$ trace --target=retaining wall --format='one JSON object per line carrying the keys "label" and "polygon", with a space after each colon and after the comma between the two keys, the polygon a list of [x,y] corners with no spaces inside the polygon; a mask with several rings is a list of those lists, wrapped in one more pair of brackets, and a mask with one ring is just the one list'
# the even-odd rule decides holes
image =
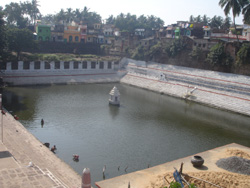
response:
{"label": "retaining wall", "polygon": [[54,61],[50,62],[43,61],[31,62],[26,62],[20,61],[18,62],[8,62],[5,67],[3,67],[1,71],[1,75],[3,82],[9,85],[27,85],[50,84],[62,84],[85,83],[112,82],[118,82],[122,74],[121,72],[118,72],[119,66],[119,62],[97,61],[85,61],[79,62],[75,61],[65,62],[61,61],[55,62]]}
{"label": "retaining wall", "polygon": [[[170,65],[166,65],[149,62],[149,63],[127,59],[127,69],[128,73],[121,79],[121,83],[124,83],[138,87],[147,89],[158,92],[162,94],[165,94],[209,105],[215,107],[236,112],[250,116],[250,77],[246,76],[225,73],[195,69]],[[193,93],[190,92],[194,89]]]}

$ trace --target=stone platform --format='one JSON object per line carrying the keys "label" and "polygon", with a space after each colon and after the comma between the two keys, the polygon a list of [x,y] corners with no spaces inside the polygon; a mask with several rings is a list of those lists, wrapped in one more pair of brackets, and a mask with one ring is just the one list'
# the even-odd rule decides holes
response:
{"label": "stone platform", "polygon": [[13,118],[10,114],[6,113],[6,115],[0,115],[3,119],[3,139],[2,136],[2,124],[0,124],[0,137],[2,142],[0,142],[0,188],[21,188],[23,187],[28,188],[47,188],[51,187],[58,188],[77,188],[81,187],[81,176],[75,172],[72,168],[60,159],[39,141],[23,127],[23,125]]}

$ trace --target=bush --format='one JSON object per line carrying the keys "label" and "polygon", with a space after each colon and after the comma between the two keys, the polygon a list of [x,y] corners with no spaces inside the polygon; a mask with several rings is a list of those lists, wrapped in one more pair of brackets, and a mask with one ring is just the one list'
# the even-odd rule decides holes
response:
{"label": "bush", "polygon": [[223,44],[219,43],[217,44],[211,48],[206,60],[209,63],[214,66],[216,65],[218,66],[222,66],[231,67],[233,60],[233,59],[229,54],[225,52]]}
{"label": "bush", "polygon": [[45,55],[43,56],[43,60],[51,62],[52,61],[60,61],[60,59],[57,55],[51,54],[52,55],[48,54],[50,55]]}
{"label": "bush", "polygon": [[237,65],[241,65],[240,66],[244,64],[250,64],[250,45],[248,42],[247,44],[243,44],[240,49],[237,53],[236,61]]}
{"label": "bush", "polygon": [[179,38],[181,39],[176,39],[171,43],[166,46],[165,50],[169,57],[174,57],[178,55],[181,51],[185,49],[187,44],[186,43],[183,38]]}

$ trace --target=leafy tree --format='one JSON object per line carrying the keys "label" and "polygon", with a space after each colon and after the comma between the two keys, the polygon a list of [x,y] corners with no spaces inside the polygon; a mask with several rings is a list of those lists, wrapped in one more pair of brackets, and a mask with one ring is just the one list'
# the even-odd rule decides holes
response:
{"label": "leafy tree", "polygon": [[210,18],[205,15],[202,17],[202,22],[205,23],[203,24],[207,26],[210,21]]}
{"label": "leafy tree", "polygon": [[145,51],[144,47],[140,45],[141,46],[138,46],[132,55],[132,59],[140,60],[144,60],[145,55]]}
{"label": "leafy tree", "polygon": [[8,36],[9,48],[10,51],[13,51],[17,53],[17,58],[19,61],[20,53],[26,49],[28,49],[34,47],[35,45],[33,38],[33,34],[30,30],[26,29],[10,28],[9,28],[7,32],[8,32]]}
{"label": "leafy tree", "polygon": [[0,10],[0,59],[1,61],[4,57],[7,50],[7,46],[6,29],[5,23],[3,17],[3,11]]}
{"label": "leafy tree", "polygon": [[195,19],[196,24],[197,23],[200,23],[202,20],[200,15],[198,15]]}
{"label": "leafy tree", "polygon": [[5,5],[4,14],[5,12],[6,20],[7,20],[7,24],[14,26],[16,26],[20,28],[25,28],[28,24],[28,18],[25,18],[24,16],[24,12],[25,12],[21,4],[11,2],[13,3],[8,4],[10,5]]}
{"label": "leafy tree", "polygon": [[229,29],[231,25],[231,18],[227,16],[224,20],[222,26],[223,29],[228,30],[229,30]]}
{"label": "leafy tree", "polygon": [[194,18],[192,14],[189,19],[189,22],[192,22],[190,23],[194,22]]}
{"label": "leafy tree", "polygon": [[214,16],[211,20],[209,24],[209,25],[211,28],[215,28],[220,29],[222,27],[223,23],[223,18],[220,16]]}
{"label": "leafy tree", "polygon": [[55,22],[55,16],[51,14],[48,14],[42,18],[43,21],[48,24],[54,24]]}
{"label": "leafy tree", "polygon": [[115,24],[115,20],[116,20],[113,15],[110,15],[106,20],[106,24],[111,24],[111,25]]}
{"label": "leafy tree", "polygon": [[174,57],[178,54],[183,50],[184,50],[186,46],[186,42],[181,36],[179,39],[175,39],[172,43],[170,43],[166,46],[165,50],[169,57]]}
{"label": "leafy tree", "polygon": [[246,3],[245,7],[244,7],[242,12],[244,16],[244,20],[245,24],[250,24],[250,1],[248,4]]}
{"label": "leafy tree", "polygon": [[[224,12],[226,16],[229,14],[230,10],[232,11],[233,19],[233,21],[235,29],[236,31],[236,27],[235,18],[237,15],[238,17],[241,12],[246,2],[243,0],[220,0],[219,2],[219,6],[220,4],[221,8],[224,8]],[[236,34],[238,42],[239,42],[238,34]]]}
{"label": "leafy tree", "polygon": [[66,19],[66,23],[72,23],[70,22],[74,21],[74,14],[72,8],[67,8],[66,15],[65,13]]}
{"label": "leafy tree", "polygon": [[239,65],[248,64],[250,64],[250,44],[248,43],[246,43],[242,45],[240,49],[237,53],[236,59],[236,63]]}
{"label": "leafy tree", "polygon": [[188,55],[190,55],[192,59],[199,60],[201,59],[203,54],[203,50],[201,48],[197,47],[193,48],[192,52]]}
{"label": "leafy tree", "polygon": [[231,67],[233,60],[231,56],[227,53],[226,53],[224,49],[224,45],[221,43],[219,43],[217,44],[211,48],[206,60],[206,61],[212,65]]}
{"label": "leafy tree", "polygon": [[64,11],[64,9],[62,9],[58,12],[60,13],[57,13],[54,17],[54,22],[57,23],[63,22],[66,21],[66,15]]}
{"label": "leafy tree", "polygon": [[157,44],[151,47],[150,48],[145,55],[147,59],[147,60],[151,60],[155,57],[159,57],[161,56],[163,47],[162,48],[161,42],[158,42]]}
{"label": "leafy tree", "polygon": [[164,25],[164,21],[152,15],[150,16],[145,17],[144,15],[139,16],[138,19],[136,15],[132,15],[129,13],[126,15],[122,13],[116,17],[114,23],[116,28],[118,28],[122,31],[128,31],[132,33],[133,32],[138,28],[144,29],[151,32],[152,28],[159,28],[163,26]]}
{"label": "leafy tree", "polygon": [[40,11],[38,7],[41,5],[39,5],[37,0],[32,0],[31,3],[27,1],[23,3],[21,3],[21,6],[24,12],[24,13],[28,15],[30,19],[30,24],[34,25],[35,24],[35,20],[36,20],[41,17]]}

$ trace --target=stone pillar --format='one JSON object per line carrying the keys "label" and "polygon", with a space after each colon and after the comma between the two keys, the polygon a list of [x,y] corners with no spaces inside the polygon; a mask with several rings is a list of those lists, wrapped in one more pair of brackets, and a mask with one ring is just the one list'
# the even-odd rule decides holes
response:
{"label": "stone pillar", "polygon": [[24,62],[22,61],[18,61],[18,70],[21,71],[23,70],[23,66]]}
{"label": "stone pillar", "polygon": [[81,188],[91,188],[91,182],[90,169],[88,168],[84,168],[83,171],[82,175],[82,179]]}

